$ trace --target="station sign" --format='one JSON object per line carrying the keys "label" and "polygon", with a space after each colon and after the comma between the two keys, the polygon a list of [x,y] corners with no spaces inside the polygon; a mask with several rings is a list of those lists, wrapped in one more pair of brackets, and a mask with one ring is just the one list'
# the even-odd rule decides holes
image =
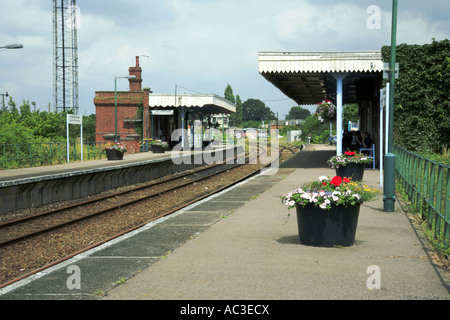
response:
{"label": "station sign", "polygon": [[76,124],[81,125],[82,123],[82,116],[80,115],[67,114],[67,122],[70,124]]}
{"label": "station sign", "polygon": [[80,125],[81,138],[80,139],[80,149],[81,161],[83,161],[83,134],[82,117],[81,115],[67,114],[66,129],[66,136],[67,134],[66,141],[67,162],[68,164],[70,161],[69,156],[70,158],[69,151],[69,124],[73,124]]}
{"label": "station sign", "polygon": [[151,111],[152,115],[172,115],[174,114],[174,110],[153,110]]}

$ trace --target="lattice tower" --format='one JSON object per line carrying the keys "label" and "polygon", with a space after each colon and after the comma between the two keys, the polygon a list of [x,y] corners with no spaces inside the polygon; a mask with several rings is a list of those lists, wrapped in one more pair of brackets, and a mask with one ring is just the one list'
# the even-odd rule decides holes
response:
{"label": "lattice tower", "polygon": [[74,113],[78,114],[79,105],[78,92],[78,64],[77,41],[77,29],[79,25],[79,9],[76,5],[76,0],[53,0],[53,32],[54,54],[54,78],[53,99],[54,109],[58,112],[64,112],[73,109]]}

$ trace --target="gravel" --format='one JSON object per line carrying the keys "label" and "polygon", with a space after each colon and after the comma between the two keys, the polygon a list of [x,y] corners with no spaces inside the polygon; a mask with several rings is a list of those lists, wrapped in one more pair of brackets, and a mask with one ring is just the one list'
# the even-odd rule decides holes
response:
{"label": "gravel", "polygon": [[[56,230],[50,233],[19,242],[4,248],[0,248],[0,285],[21,277],[29,273],[72,255],[88,247],[102,242],[135,226],[141,225],[158,217],[163,213],[174,210],[181,206],[253,172],[258,169],[260,165],[245,165],[235,169],[231,169],[228,173],[216,175],[212,178],[160,196],[134,206],[93,218],[78,224]],[[52,204],[39,208],[20,210],[0,216],[0,222],[9,220],[43,211],[77,202],[85,201],[87,199],[79,199],[75,201],[68,201]],[[132,187],[120,188],[102,193],[101,195]]]}

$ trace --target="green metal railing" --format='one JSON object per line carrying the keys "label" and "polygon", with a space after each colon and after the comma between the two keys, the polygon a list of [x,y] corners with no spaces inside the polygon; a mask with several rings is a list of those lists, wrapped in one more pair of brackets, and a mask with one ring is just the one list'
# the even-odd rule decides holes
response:
{"label": "green metal railing", "polygon": [[[10,144],[0,145],[0,169],[7,169],[39,166],[67,163],[67,146],[66,142],[49,142],[47,143]],[[102,143],[83,143],[83,160],[100,159],[106,155],[102,151]],[[81,147],[79,142],[69,142],[69,157],[71,162],[81,160]]]}
{"label": "green metal railing", "polygon": [[443,249],[448,251],[450,246],[450,167],[406,150],[400,147],[395,147],[394,152],[396,156],[396,168],[397,182],[401,184],[411,202],[413,211],[422,215],[422,219],[426,222],[429,230],[432,231],[434,239],[441,245]]}

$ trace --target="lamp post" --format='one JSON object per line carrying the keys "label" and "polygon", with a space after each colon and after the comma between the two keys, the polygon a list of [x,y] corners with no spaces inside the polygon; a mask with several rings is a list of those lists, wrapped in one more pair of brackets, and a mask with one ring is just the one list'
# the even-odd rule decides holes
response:
{"label": "lamp post", "polygon": [[[10,44],[0,47],[0,49],[19,49],[23,48],[23,45],[19,43],[14,43],[16,44]],[[4,93],[6,94],[0,94],[2,97],[3,104],[2,105],[3,109],[5,108],[5,104],[4,100],[5,96],[8,97],[8,92]]]}
{"label": "lamp post", "polygon": [[5,96],[8,97],[9,95],[7,91],[5,94],[0,94],[2,97],[2,107],[4,111],[5,109]]}
{"label": "lamp post", "polygon": [[394,110],[394,95],[395,73],[396,45],[397,12],[397,0],[393,0],[392,19],[391,42],[391,52],[389,70],[389,85],[390,89],[389,96],[389,113],[388,136],[388,151],[384,158],[385,165],[384,176],[384,195],[383,199],[385,212],[393,212],[395,208],[395,172],[396,158],[393,152],[393,132]]}
{"label": "lamp post", "polygon": [[14,43],[16,44],[10,44],[0,47],[0,49],[19,49],[23,48],[23,45],[19,43]]}
{"label": "lamp post", "polygon": [[132,79],[137,77],[133,75],[130,76],[125,76],[119,77],[115,76],[115,143],[119,142],[118,141],[117,132],[117,79]]}

